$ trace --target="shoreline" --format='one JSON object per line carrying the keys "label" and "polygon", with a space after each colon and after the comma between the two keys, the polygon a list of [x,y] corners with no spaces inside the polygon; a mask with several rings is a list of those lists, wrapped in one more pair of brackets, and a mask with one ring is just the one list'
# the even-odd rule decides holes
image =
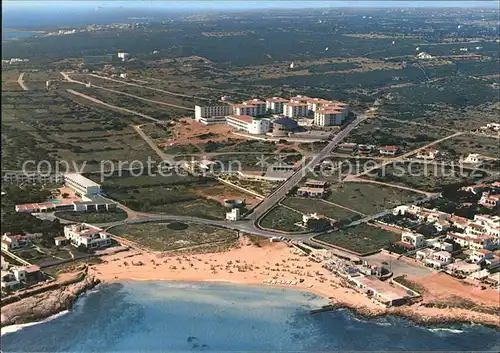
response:
{"label": "shoreline", "polygon": [[271,288],[278,289],[294,290],[304,292],[315,295],[329,301],[329,305],[333,307],[331,311],[344,309],[348,310],[355,315],[365,319],[373,319],[385,317],[394,317],[404,319],[416,325],[424,327],[432,327],[440,324],[449,325],[455,324],[474,325],[481,325],[493,329],[500,330],[500,322],[495,323],[487,322],[478,322],[474,320],[470,320],[461,316],[457,317],[453,316],[423,316],[404,310],[407,306],[388,308],[384,308],[380,307],[381,310],[371,310],[365,307],[356,307],[346,302],[338,301],[313,288],[309,288],[295,287],[283,285],[271,285],[258,282],[241,282],[223,279],[167,279],[153,278],[149,279],[137,278],[124,278],[122,279],[112,280],[108,281],[102,280],[100,284],[115,283],[123,281],[135,281],[140,282],[157,281],[161,281],[179,283],[195,283],[218,284],[229,284],[241,286],[250,286]]}
{"label": "shoreline", "polygon": [[[386,316],[401,317],[418,325],[425,326],[445,324],[480,324],[491,328],[500,329],[500,320],[498,315],[454,307],[440,308],[428,306],[433,302],[423,302],[404,306],[387,308],[344,284],[343,280],[327,271],[318,264],[282,243],[266,243],[258,247],[244,242],[236,248],[224,252],[186,255],[176,255],[160,253],[128,251],[102,257],[103,263],[87,266],[85,278],[81,282],[27,298],[2,307],[2,327],[42,320],[71,307],[81,294],[101,283],[110,283],[124,281],[163,281],[178,282],[219,283],[298,290],[316,295],[330,302],[334,309],[347,309],[363,318],[374,318]],[[274,284],[263,283],[267,279],[277,279],[288,282],[293,281],[296,285]],[[453,294],[445,300],[453,304]],[[6,309],[10,314],[10,319],[4,315]],[[65,299],[56,300],[60,296]]]}
{"label": "shoreline", "polygon": [[443,328],[438,325],[450,326],[455,324],[462,325],[473,325],[477,324],[500,332],[500,323],[496,324],[470,321],[464,318],[454,317],[425,317],[402,311],[390,311],[386,310],[378,312],[371,311],[361,307],[355,307],[347,303],[333,301],[331,297],[327,297],[316,290],[292,287],[288,286],[274,286],[261,283],[249,283],[237,282],[223,279],[219,280],[206,279],[202,280],[192,280],[188,279],[184,280],[154,279],[138,279],[129,278],[109,281],[99,280],[91,287],[76,295],[69,308],[62,308],[36,321],[16,323],[5,326],[1,325],[1,336],[16,332],[26,327],[45,323],[54,320],[67,314],[71,314],[72,306],[84,295],[93,290],[99,290],[99,286],[109,283],[118,283],[124,281],[135,281],[139,282],[158,281],[181,283],[202,283],[219,284],[223,283],[241,286],[270,287],[292,290],[296,290],[316,295],[324,299],[329,301],[333,308],[327,311],[343,310],[347,310],[354,316],[364,319],[374,319],[387,317],[400,318],[406,320],[414,325],[426,328]]}

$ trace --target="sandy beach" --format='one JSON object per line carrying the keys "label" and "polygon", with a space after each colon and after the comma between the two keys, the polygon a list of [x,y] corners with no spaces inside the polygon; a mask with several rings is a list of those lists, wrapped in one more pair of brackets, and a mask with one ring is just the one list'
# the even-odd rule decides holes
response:
{"label": "sandy beach", "polygon": [[[340,307],[348,307],[363,315],[371,317],[390,314],[402,316],[423,324],[432,324],[448,322],[456,322],[477,323],[500,327],[499,315],[473,310],[453,307],[453,301],[460,292],[455,288],[454,293],[442,292],[437,295],[436,275],[431,279],[430,295],[424,294],[422,302],[409,306],[388,308],[344,285],[343,280],[326,270],[318,263],[311,260],[306,256],[282,243],[261,242],[260,246],[252,245],[243,239],[238,247],[227,252],[189,255],[175,255],[158,253],[129,251],[104,257],[102,263],[91,267],[90,272],[102,281],[109,282],[120,280],[159,280],[228,282],[240,284],[281,287],[308,291],[327,298]],[[499,307],[492,289],[466,297],[476,302],[478,306]],[[429,307],[429,301],[435,301],[438,296],[441,301],[449,299],[449,307]],[[268,284],[263,281],[273,279],[284,283]],[[445,278],[445,288],[455,279]],[[296,284],[282,284],[291,282]]]}
{"label": "sandy beach", "polygon": [[[252,245],[243,240],[239,247],[226,252],[191,255],[168,255],[159,253],[141,252],[128,252],[102,257],[103,263],[91,266],[90,271],[102,281],[129,280],[163,280],[227,282],[242,284],[263,285],[291,288],[305,290],[327,298],[344,297],[352,299],[351,304],[357,306],[365,306],[376,309],[381,307],[364,296],[353,296],[354,290],[343,287],[340,279],[321,267],[319,263],[313,261],[283,243],[262,242],[260,247]],[[273,279],[288,282],[296,282],[296,284],[263,284],[264,280]]]}

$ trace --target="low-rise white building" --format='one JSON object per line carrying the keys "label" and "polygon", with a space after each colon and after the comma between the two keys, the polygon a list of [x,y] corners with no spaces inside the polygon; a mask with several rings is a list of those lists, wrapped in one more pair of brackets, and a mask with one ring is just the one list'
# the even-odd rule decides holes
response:
{"label": "low-rise white building", "polygon": [[500,194],[495,194],[493,195],[488,192],[483,192],[482,196],[478,203],[479,204],[485,207],[490,208],[495,208],[499,206],[500,206]]}
{"label": "low-rise white building", "polygon": [[238,221],[241,217],[241,212],[239,208],[234,208],[230,210],[232,211],[226,213],[226,220],[231,221]]}
{"label": "low-rise white building", "polygon": [[426,258],[424,261],[424,264],[435,269],[441,269],[452,262],[452,256],[449,252],[445,251],[440,251],[432,254],[430,258]]}
{"label": "low-rise white building", "polygon": [[261,119],[246,115],[233,115],[226,117],[226,123],[231,126],[237,128],[238,130],[242,130],[250,134],[258,134],[256,135],[263,134],[269,132],[271,124],[268,119]]}
{"label": "low-rise white building", "polygon": [[379,148],[379,153],[382,155],[394,156],[401,151],[399,146],[392,145],[390,146],[383,146]]}
{"label": "low-rise white building", "polygon": [[101,185],[89,179],[78,173],[69,173],[64,175],[65,185],[73,189],[78,196],[91,195],[96,195],[101,193]]}
{"label": "low-rise white building", "polygon": [[428,148],[420,151],[416,154],[416,158],[428,160],[434,160],[438,155],[439,157],[439,151],[434,148]]}
{"label": "low-rise white building", "polygon": [[111,239],[107,233],[103,231],[103,229],[84,223],[75,224],[64,227],[64,235],[70,242],[73,246],[78,247],[82,245],[89,249],[96,249],[104,247],[111,245]]}
{"label": "low-rise white building", "polygon": [[401,239],[400,243],[402,243],[402,245],[408,245],[409,247],[420,248],[426,245],[425,241],[425,237],[422,234],[409,232],[403,232],[401,235]]}
{"label": "low-rise white building", "polygon": [[422,59],[432,59],[433,57],[433,56],[425,52],[421,52],[417,54],[417,58]]}
{"label": "low-rise white building", "polygon": [[0,282],[2,291],[3,290],[11,291],[19,288],[20,286],[20,282],[15,278],[14,274],[9,271],[7,271],[1,270],[0,277]]}
{"label": "low-rise white building", "polygon": [[474,222],[485,227],[488,234],[497,235],[495,236],[500,236],[500,216],[496,215],[495,216],[489,215],[475,215],[474,218]]}
{"label": "low-rise white building", "polygon": [[31,184],[62,184],[64,181],[64,175],[61,173],[47,174],[43,173],[31,172],[25,171],[27,172],[7,172],[3,173],[2,178],[3,183],[18,184],[24,184],[22,183]]}
{"label": "low-rise white building", "polygon": [[118,58],[124,60],[126,60],[130,55],[129,53],[123,52],[118,52],[117,55]]}
{"label": "low-rise white building", "polygon": [[445,231],[449,229],[451,225],[450,226],[450,222],[443,220],[444,221],[439,221],[433,224],[438,232],[440,232]]}
{"label": "low-rise white building", "polygon": [[473,263],[479,263],[483,261],[483,260],[490,259],[494,257],[494,253],[486,249],[474,249],[470,255],[469,258]]}
{"label": "low-rise white building", "polygon": [[423,261],[428,258],[431,258],[435,251],[431,249],[419,249],[421,250],[417,250],[415,254],[416,255],[416,259],[420,261]]}
{"label": "low-rise white building", "polygon": [[480,163],[484,160],[483,159],[479,154],[469,154],[467,157],[462,159],[462,163],[469,164],[475,164]]}
{"label": "low-rise white building", "polygon": [[453,250],[453,245],[450,243],[443,241],[440,239],[427,239],[426,242],[426,246],[430,247],[439,251],[445,251],[452,252]]}

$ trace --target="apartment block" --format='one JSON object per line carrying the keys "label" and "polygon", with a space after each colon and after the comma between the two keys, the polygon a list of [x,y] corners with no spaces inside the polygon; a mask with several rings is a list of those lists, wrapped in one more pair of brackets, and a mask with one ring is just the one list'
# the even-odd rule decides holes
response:
{"label": "apartment block", "polygon": [[233,115],[248,116],[254,117],[257,116],[257,108],[255,105],[251,104],[241,103],[243,104],[236,104],[232,106],[233,108],[233,112],[232,110]]}
{"label": "apartment block", "polygon": [[266,98],[266,107],[267,111],[268,111],[275,114],[282,114],[284,111],[284,104],[289,102],[288,100],[283,98],[277,97]]}
{"label": "apartment block", "polygon": [[287,117],[293,118],[300,117],[305,117],[309,115],[309,113],[308,106],[306,102],[293,102],[291,101],[287,103],[284,103],[283,108],[283,114]]}
{"label": "apartment block", "polygon": [[226,116],[232,114],[232,107],[229,105],[207,106],[201,106],[195,105],[195,120],[204,124],[209,125],[219,123],[217,118],[222,119]]}
{"label": "apartment block", "polygon": [[256,116],[265,115],[267,112],[266,102],[258,99],[251,99],[253,100],[244,101],[243,104],[247,105],[251,105],[255,106],[255,108]]}

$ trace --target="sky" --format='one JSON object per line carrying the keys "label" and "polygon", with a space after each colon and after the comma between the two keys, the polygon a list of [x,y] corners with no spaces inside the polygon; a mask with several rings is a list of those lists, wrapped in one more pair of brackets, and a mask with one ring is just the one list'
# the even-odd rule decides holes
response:
{"label": "sky", "polygon": [[46,9],[50,7],[55,8],[96,8],[97,6],[108,7],[116,7],[116,6],[153,9],[156,8],[168,8],[196,10],[211,9],[242,9],[275,8],[287,8],[342,7],[498,7],[498,0],[486,1],[441,1],[437,0],[417,1],[408,0],[404,1],[306,1],[297,0],[295,1],[285,0],[280,1],[272,0],[267,0],[237,1],[232,0],[222,1],[191,1],[175,0],[151,1],[147,0],[139,1],[125,1],[121,0],[109,1],[103,1],[97,0],[93,1],[67,0],[54,1],[34,0],[2,0],[2,5],[8,8],[42,8]]}

